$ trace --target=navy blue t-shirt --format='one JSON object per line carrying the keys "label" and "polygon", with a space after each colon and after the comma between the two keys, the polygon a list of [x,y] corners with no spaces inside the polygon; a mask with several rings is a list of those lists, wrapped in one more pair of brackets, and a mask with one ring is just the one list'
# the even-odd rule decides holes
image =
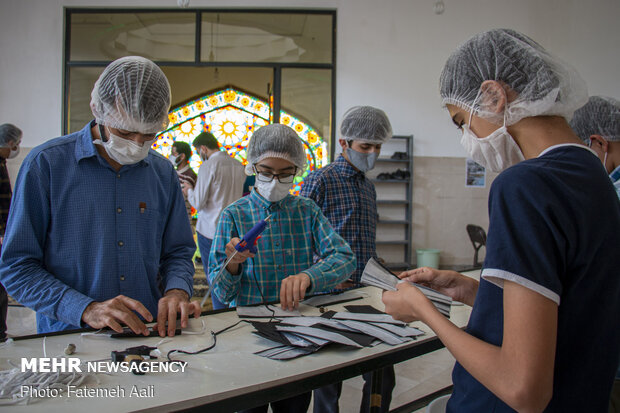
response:
{"label": "navy blue t-shirt", "polygon": [[[493,183],[489,197],[489,225],[486,256],[480,284],[467,329],[470,334],[494,345],[501,345],[503,336],[503,280],[510,280],[540,293],[558,304],[558,332],[552,398],[545,412],[607,412],[610,393],[618,360],[620,341],[620,206],[613,186],[599,159],[584,146],[559,145],[549,149],[537,158],[523,161],[500,174]],[[458,362],[453,371],[454,389],[447,412],[510,412],[514,411],[470,375]]]}

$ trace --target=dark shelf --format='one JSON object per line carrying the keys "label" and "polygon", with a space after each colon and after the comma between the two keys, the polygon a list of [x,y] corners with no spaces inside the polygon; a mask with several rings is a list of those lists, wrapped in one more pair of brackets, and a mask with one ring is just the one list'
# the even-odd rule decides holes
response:
{"label": "dark shelf", "polygon": [[377,200],[377,204],[389,204],[393,205],[404,204],[409,204],[410,201],[408,200]]}
{"label": "dark shelf", "polygon": [[401,160],[399,159],[381,158],[377,158],[376,162],[380,162],[399,163],[406,163],[410,162],[410,159],[405,159]]}
{"label": "dark shelf", "polygon": [[376,245],[408,245],[410,241],[406,240],[392,240],[390,241],[376,241]]}
{"label": "dark shelf", "polygon": [[373,178],[375,179],[371,179],[371,182],[376,183],[408,183],[409,181],[409,179],[379,179]]}
{"label": "dark shelf", "polygon": [[383,224],[405,224],[407,225],[411,223],[407,220],[394,220],[384,219],[380,219],[379,218],[378,223]]}
{"label": "dark shelf", "polygon": [[[375,177],[369,180],[378,188],[383,185],[384,189],[398,190],[399,194],[403,187],[406,191],[403,195],[403,199],[377,199],[377,206],[390,206],[403,212],[403,219],[378,219],[377,223],[383,230],[396,229],[405,229],[402,238],[397,234],[383,236],[397,239],[390,240],[376,241],[376,245],[386,250],[395,250],[396,256],[391,257],[393,262],[387,262],[387,267],[394,270],[408,269],[412,267],[412,246],[411,231],[413,227],[412,219],[414,166],[413,147],[414,139],[412,135],[393,135],[393,139],[401,140],[400,147],[404,143],[405,149],[401,149],[407,157],[406,159],[392,159],[390,154],[385,154],[376,161],[383,164],[383,169],[398,169],[398,175],[385,175],[393,179],[379,179]],[[402,176],[401,168],[410,173],[408,178],[402,179],[395,179]],[[394,197],[401,197],[395,193]],[[399,256],[401,251],[404,257]]]}

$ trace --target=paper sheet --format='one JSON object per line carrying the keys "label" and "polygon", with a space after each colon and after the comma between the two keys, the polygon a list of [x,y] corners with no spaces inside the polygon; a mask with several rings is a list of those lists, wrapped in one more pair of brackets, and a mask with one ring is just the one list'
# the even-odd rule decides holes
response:
{"label": "paper sheet", "polygon": [[333,342],[342,344],[358,348],[362,348],[363,346],[348,338],[343,335],[336,333],[323,330],[318,328],[297,326],[291,326],[279,325],[276,327],[278,331],[284,331],[303,334],[308,335],[326,340]]}
{"label": "paper sheet", "polygon": [[339,303],[362,299],[368,296],[368,294],[363,292],[353,290],[349,290],[341,293],[329,294],[315,296],[307,299],[303,301],[303,303],[311,306],[318,307]]}
{"label": "paper sheet", "polygon": [[353,320],[358,321],[373,322],[386,323],[400,325],[405,325],[405,323],[401,321],[396,320],[391,316],[387,314],[369,314],[359,313],[341,312],[337,312],[333,317],[333,319],[341,320]]}
{"label": "paper sheet", "polygon": [[411,337],[404,337],[396,335],[384,329],[375,326],[369,323],[351,320],[341,320],[342,324],[355,329],[365,334],[369,335],[378,339],[390,345],[397,345],[411,340]]}
{"label": "paper sheet", "polygon": [[296,317],[301,316],[301,313],[297,310],[290,311],[284,310],[282,308],[271,305],[261,305],[257,306],[240,306],[236,308],[237,314],[239,318],[271,318]]}

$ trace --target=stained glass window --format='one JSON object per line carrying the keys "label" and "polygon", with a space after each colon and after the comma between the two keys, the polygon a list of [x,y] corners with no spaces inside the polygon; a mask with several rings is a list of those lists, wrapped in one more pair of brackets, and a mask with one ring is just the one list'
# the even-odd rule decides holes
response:
{"label": "stained glass window", "polygon": [[[271,109],[268,102],[233,88],[226,88],[202,97],[175,108],[169,113],[170,127],[159,134],[152,148],[167,157],[171,154],[172,144],[176,141],[183,141],[191,145],[195,137],[204,131],[210,132],[217,138],[220,145],[230,156],[247,165],[246,148],[249,140],[255,130],[269,123]],[[312,126],[282,109],[280,122],[294,129],[299,136],[306,150],[307,167],[302,176],[296,177],[291,193],[298,196],[304,180],[308,173],[328,164],[327,144]],[[190,159],[190,167],[197,173],[202,161],[195,151]]]}

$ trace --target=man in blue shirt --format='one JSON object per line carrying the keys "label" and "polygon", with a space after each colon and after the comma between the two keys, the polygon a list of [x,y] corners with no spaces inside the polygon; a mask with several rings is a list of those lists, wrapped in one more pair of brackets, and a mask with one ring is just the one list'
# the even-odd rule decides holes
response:
{"label": "man in blue shirt", "polygon": [[174,335],[177,313],[181,313],[181,325],[185,327],[189,313],[199,316],[200,308],[189,302],[192,292],[193,265],[191,261],[195,248],[177,175],[169,161],[150,149],[157,133],[166,127],[170,98],[170,87],[164,74],[152,61],[139,57],[125,57],[112,62],[99,77],[92,92],[91,105],[95,120],[78,132],[51,140],[33,149],[24,161],[17,179],[13,203],[8,222],[0,268],[0,279],[14,299],[37,311],[38,332],[43,333],[89,326],[96,328],[108,327],[120,332],[124,323],[136,334],[149,334],[143,320],[153,321],[155,315],[160,336]]}
{"label": "man in blue shirt", "polygon": [[[339,142],[343,150],[342,154],[331,164],[308,175],[301,190],[301,195],[314,200],[335,229],[349,244],[356,255],[357,267],[349,280],[338,287],[344,288],[358,286],[364,268],[369,259],[376,256],[376,230],[377,218],[376,193],[374,185],[366,176],[366,172],[374,168],[375,162],[380,153],[382,144],[392,137],[392,129],[388,117],[382,110],[368,106],[358,106],[350,109],[346,112],[341,123]],[[338,402],[341,393],[342,382],[324,386],[314,391],[314,413],[334,413],[339,411]],[[381,402],[381,411],[388,411],[395,382],[394,367],[387,367],[380,371],[382,377]],[[369,411],[370,403],[371,372],[363,375],[365,381],[360,412]]]}

